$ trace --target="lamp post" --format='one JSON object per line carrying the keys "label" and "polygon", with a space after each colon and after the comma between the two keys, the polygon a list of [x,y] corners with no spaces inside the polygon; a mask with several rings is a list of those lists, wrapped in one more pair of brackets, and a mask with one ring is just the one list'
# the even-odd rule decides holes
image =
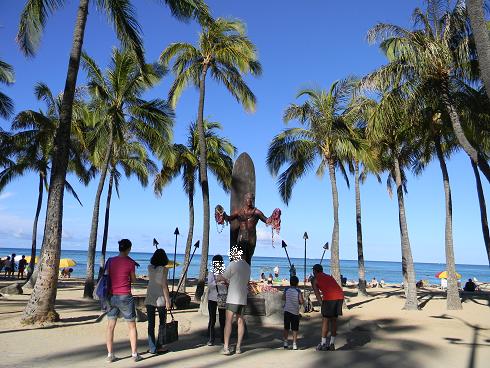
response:
{"label": "lamp post", "polygon": [[326,242],[323,247],[324,251],[323,249],[323,253],[320,261],[320,265],[321,265],[324,258],[325,253],[329,248],[329,242]]}
{"label": "lamp post", "polygon": [[283,247],[286,253],[287,258],[289,263],[290,268],[290,270],[292,265],[288,254],[287,248],[287,245],[283,239],[282,242],[282,249]]}
{"label": "lamp post", "polygon": [[303,237],[305,246],[304,251],[304,290],[306,293],[306,266],[307,248],[307,243],[308,235],[306,231],[305,230]]}
{"label": "lamp post", "polygon": [[172,286],[172,294],[174,291],[175,278],[176,260],[176,256],[177,242],[177,238],[180,233],[178,228],[177,226],[174,232],[175,238],[174,252],[173,267]]}

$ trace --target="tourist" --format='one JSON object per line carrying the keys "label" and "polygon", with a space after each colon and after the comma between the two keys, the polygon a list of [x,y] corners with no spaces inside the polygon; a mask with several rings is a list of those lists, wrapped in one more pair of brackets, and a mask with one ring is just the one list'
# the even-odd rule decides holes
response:
{"label": "tourist", "polygon": [[377,288],[379,284],[376,278],[377,277],[373,277],[373,278],[370,283],[370,287],[373,288]]}
{"label": "tourist", "polygon": [[137,332],[135,319],[136,315],[134,299],[131,293],[131,283],[136,282],[135,267],[135,263],[129,256],[132,244],[130,240],[123,239],[118,242],[119,246],[119,256],[108,258],[108,272],[111,282],[111,297],[110,302],[111,308],[107,314],[108,322],[106,336],[106,343],[108,352],[107,361],[112,362],[117,361],[113,351],[113,345],[114,331],[119,313],[121,313],[128,325],[132,353],[132,357],[135,362],[142,360],[141,356],[137,353]]}
{"label": "tourist", "polygon": [[298,287],[299,280],[297,276],[292,276],[290,279],[290,287],[286,287],[284,291],[283,298],[285,302],[284,307],[284,332],[283,336],[284,340],[283,345],[284,349],[289,349],[288,342],[289,330],[292,330],[293,340],[293,350],[297,350],[297,335],[299,328],[299,306],[303,304],[304,302],[303,296],[300,289]]}
{"label": "tourist", "polygon": [[10,261],[10,265],[9,269],[8,276],[14,278],[15,276],[16,264],[15,259],[16,255],[14,252],[11,256]]}
{"label": "tourist", "polygon": [[273,277],[271,273],[270,273],[267,280],[267,284],[269,285],[273,285]]}
{"label": "tourist", "polygon": [[277,279],[278,279],[279,275],[279,267],[280,266],[276,265],[273,270],[274,274],[274,278]]}
{"label": "tourist", "polygon": [[[160,354],[169,351],[162,346],[162,340],[164,337],[167,310],[171,309],[171,301],[167,282],[168,269],[165,267],[169,261],[165,251],[160,248],[155,251],[148,266],[148,283],[145,302],[148,319],[148,341],[150,354]],[[155,340],[155,312],[158,311],[159,317],[159,321],[158,340]]]}
{"label": "tourist", "polygon": [[9,277],[8,276],[10,273],[11,263],[10,258],[11,260],[10,256],[7,256],[6,260],[4,262],[4,267],[5,277]]}
{"label": "tourist", "polygon": [[[322,330],[321,341],[317,348],[318,351],[331,350],[331,351],[335,350],[335,341],[337,333],[337,322],[338,316],[342,315],[342,309],[344,297],[343,291],[334,278],[330,275],[323,273],[323,267],[319,264],[315,264],[313,267],[313,273],[312,286],[316,297],[319,303],[321,303],[322,323]],[[327,339],[329,332],[329,324],[331,327],[331,335],[330,340],[328,343]]]}
{"label": "tourist", "polygon": [[238,329],[238,334],[235,354],[241,354],[241,346],[243,338],[245,326],[243,315],[244,310],[247,304],[248,284],[250,277],[250,265],[243,259],[244,255],[243,247],[238,245],[233,247],[230,253],[230,264],[222,275],[218,275],[217,280],[227,282],[229,285],[226,303],[226,320],[224,332],[224,345],[221,353],[227,356],[231,354],[229,347],[233,318],[236,314]]}
{"label": "tourist", "polygon": [[475,292],[477,290],[477,286],[473,281],[472,279],[468,279],[468,280],[465,285],[463,289],[464,291],[469,292]]}
{"label": "tourist", "polygon": [[61,277],[66,278],[71,278],[71,273],[73,272],[73,268],[63,268],[60,273]]}
{"label": "tourist", "polygon": [[441,278],[440,281],[441,279],[440,284],[441,284],[440,286],[441,290],[447,290],[447,279],[445,278]]}
{"label": "tourist", "polygon": [[289,271],[290,275],[290,278],[294,276],[296,276],[296,272],[297,272],[295,267],[294,264],[292,264]]}
{"label": "tourist", "polygon": [[23,278],[24,276],[25,268],[27,264],[27,262],[25,258],[25,254],[24,256],[23,254],[21,260],[19,260],[18,271],[18,279]]}
{"label": "tourist", "polygon": [[[220,335],[222,342],[224,342],[224,331],[226,320],[226,309],[227,287],[225,283],[217,281],[217,276],[223,274],[225,269],[222,255],[215,255],[212,259],[212,267],[211,272],[208,273],[208,310],[209,314],[208,329],[208,340],[207,345],[210,346],[214,345],[215,341],[215,332],[216,316],[217,310],[219,315]],[[225,305],[221,305],[224,300]],[[217,304],[220,302],[221,306]]]}
{"label": "tourist", "polygon": [[260,281],[264,283],[268,282],[267,281],[266,276],[265,278],[265,274],[266,273],[262,272],[260,277]]}

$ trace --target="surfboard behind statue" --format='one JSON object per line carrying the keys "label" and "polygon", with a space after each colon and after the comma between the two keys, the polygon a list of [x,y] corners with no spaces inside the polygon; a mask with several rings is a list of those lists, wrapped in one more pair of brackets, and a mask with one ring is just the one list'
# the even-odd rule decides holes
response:
{"label": "surfboard behind statue", "polygon": [[[240,154],[234,164],[232,172],[232,179],[230,203],[230,213],[233,213],[243,206],[245,194],[250,193],[255,196],[256,185],[254,164],[250,156],[246,152]],[[233,220],[230,224],[230,250],[237,242],[239,230],[239,220]]]}

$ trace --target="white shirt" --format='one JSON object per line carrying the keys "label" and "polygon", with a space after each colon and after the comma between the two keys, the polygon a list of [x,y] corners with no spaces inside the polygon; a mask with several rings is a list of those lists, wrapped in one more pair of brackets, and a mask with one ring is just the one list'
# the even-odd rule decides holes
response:
{"label": "white shirt", "polygon": [[280,267],[276,266],[273,271],[274,271],[275,274],[279,274],[279,268]]}
{"label": "white shirt", "polygon": [[217,284],[218,290],[220,295],[226,295],[227,293],[227,286],[220,282],[216,283],[216,276],[212,273],[214,272],[209,272],[208,275],[208,300],[213,301],[217,301],[217,297],[218,293],[216,287]]}
{"label": "white shirt", "polygon": [[[162,266],[156,267],[150,264],[148,267],[148,283],[147,292],[145,300],[145,305],[160,306],[165,306],[165,298],[163,292],[163,281],[167,279],[168,269]],[[157,305],[157,301],[160,297],[160,304],[162,305]]]}
{"label": "white shirt", "polygon": [[224,272],[223,277],[227,279],[229,283],[227,298],[227,303],[232,304],[243,305],[247,305],[248,285],[250,277],[251,272],[250,265],[245,261],[241,259],[237,261],[232,261]]}

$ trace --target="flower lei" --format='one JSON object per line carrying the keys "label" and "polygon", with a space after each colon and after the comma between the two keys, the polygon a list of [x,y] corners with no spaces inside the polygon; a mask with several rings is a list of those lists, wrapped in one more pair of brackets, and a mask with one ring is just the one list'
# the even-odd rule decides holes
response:
{"label": "flower lei", "polygon": [[278,234],[280,233],[281,223],[281,210],[277,207],[273,212],[271,216],[267,219],[266,224],[271,227],[272,239],[272,245],[274,248],[274,231],[277,235]]}
{"label": "flower lei", "polygon": [[[225,220],[224,216],[225,212],[223,207],[221,205],[217,205],[215,208],[215,217],[217,229],[217,232],[220,233],[222,232],[226,224],[225,225]],[[221,225],[221,227],[218,226]]]}

